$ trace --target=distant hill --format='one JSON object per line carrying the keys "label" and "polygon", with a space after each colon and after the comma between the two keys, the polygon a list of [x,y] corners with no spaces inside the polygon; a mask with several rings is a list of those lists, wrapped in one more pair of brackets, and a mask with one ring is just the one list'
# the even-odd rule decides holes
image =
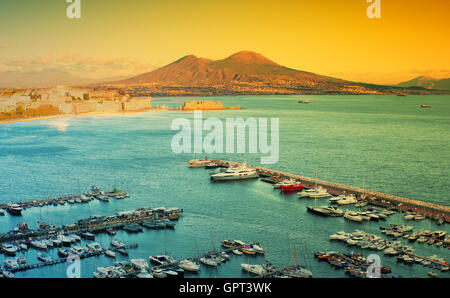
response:
{"label": "distant hill", "polygon": [[418,77],[408,81],[397,84],[396,86],[403,87],[414,87],[412,86],[422,87],[427,89],[440,90],[450,90],[450,78],[444,79],[435,79],[431,77],[427,76],[420,76]]}
{"label": "distant hill", "polygon": [[117,88],[124,88],[133,95],[148,95],[161,96],[170,95],[174,96],[181,95],[187,96],[192,95],[278,94],[379,94],[428,92],[427,90],[409,89],[398,87],[377,85],[352,82],[304,71],[292,69],[278,64],[257,53],[249,51],[241,51],[221,60],[212,60],[189,55],[158,69],[123,80],[110,82],[96,85],[110,86]]}

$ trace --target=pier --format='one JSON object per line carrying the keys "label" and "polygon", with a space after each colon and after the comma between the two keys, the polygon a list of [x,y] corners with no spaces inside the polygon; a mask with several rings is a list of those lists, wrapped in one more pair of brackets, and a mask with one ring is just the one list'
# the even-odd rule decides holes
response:
{"label": "pier", "polygon": [[[370,204],[400,211],[413,211],[421,214],[428,218],[435,220],[443,219],[445,222],[450,223],[450,207],[446,206],[417,200],[365,189],[326,181],[298,175],[281,171],[269,169],[263,167],[247,165],[247,167],[255,169],[265,181],[275,183],[282,180],[291,179],[298,181],[306,188],[311,188],[317,186],[321,186],[329,191],[331,194],[338,195],[343,193],[352,194],[366,201]],[[210,160],[222,167],[238,167],[244,165],[240,163],[222,160]]]}
{"label": "pier", "polygon": [[[102,195],[107,197],[122,198],[126,197],[129,195],[124,191],[117,189],[112,190],[99,191],[76,194],[73,194],[49,198],[31,200],[19,201],[13,203],[17,204],[24,209],[35,207],[39,207],[53,204],[58,205],[59,202],[67,203],[68,200],[73,199],[81,198],[82,195],[86,196],[87,198],[92,199],[99,195]],[[0,209],[8,209],[8,203],[0,203]]]}

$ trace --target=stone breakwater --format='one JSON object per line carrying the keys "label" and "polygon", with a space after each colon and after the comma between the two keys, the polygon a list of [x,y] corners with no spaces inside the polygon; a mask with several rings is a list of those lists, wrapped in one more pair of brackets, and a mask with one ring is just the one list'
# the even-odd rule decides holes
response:
{"label": "stone breakwater", "polygon": [[185,111],[206,110],[236,110],[240,109],[240,106],[230,107],[224,107],[222,103],[220,101],[216,102],[206,100],[204,101],[185,101],[183,105],[179,107],[179,110]]}

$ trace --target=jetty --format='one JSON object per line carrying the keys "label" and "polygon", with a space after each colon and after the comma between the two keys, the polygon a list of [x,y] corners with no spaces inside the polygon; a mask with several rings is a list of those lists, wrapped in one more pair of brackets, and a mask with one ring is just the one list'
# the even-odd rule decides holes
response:
{"label": "jetty", "polygon": [[[398,196],[351,186],[335,183],[313,178],[298,175],[282,171],[275,170],[257,166],[245,165],[256,170],[264,181],[271,183],[276,183],[280,181],[290,179],[295,180],[301,184],[304,188],[312,188],[318,186],[325,188],[330,193],[334,195],[347,194],[353,194],[362,200],[366,201],[372,205],[379,206],[394,210],[406,212],[407,211],[413,211],[433,220],[443,220],[450,224],[450,207],[448,206],[431,203]],[[215,163],[221,167],[239,167],[244,165],[237,162],[211,159],[210,161]],[[199,160],[193,160],[189,162],[201,161]]]}
{"label": "jetty", "polygon": [[[67,203],[70,199],[78,199],[84,196],[90,199],[96,198],[98,196],[113,197],[111,198],[121,199],[129,196],[127,193],[119,189],[112,190],[108,190],[102,191],[98,190],[90,192],[77,194],[72,194],[55,197],[31,200],[17,201],[13,202],[21,207],[21,208],[26,209],[33,207],[41,207],[47,205],[57,205],[61,202]],[[0,203],[0,209],[7,209],[9,204],[10,203]]]}

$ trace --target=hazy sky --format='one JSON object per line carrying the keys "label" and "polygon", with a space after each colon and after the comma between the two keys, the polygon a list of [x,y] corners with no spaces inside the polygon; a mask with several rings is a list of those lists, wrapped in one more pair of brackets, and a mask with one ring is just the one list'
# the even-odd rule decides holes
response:
{"label": "hazy sky", "polygon": [[188,54],[214,59],[221,59],[241,50],[255,51],[282,65],[297,69],[359,81],[379,83],[394,83],[424,74],[439,77],[450,77],[449,0],[381,0],[381,19],[368,19],[366,9],[371,4],[363,0],[281,0],[275,1],[255,0],[81,0],[81,19],[70,19],[66,17],[67,0],[0,0],[0,71],[27,72],[48,70],[59,71],[63,70],[79,76],[94,77],[106,77],[141,73],[169,63]]}

